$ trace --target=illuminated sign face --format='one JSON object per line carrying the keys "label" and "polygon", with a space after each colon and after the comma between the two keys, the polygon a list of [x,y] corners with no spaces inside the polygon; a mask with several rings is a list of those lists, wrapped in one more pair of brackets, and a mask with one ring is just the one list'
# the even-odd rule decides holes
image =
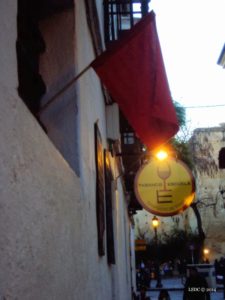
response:
{"label": "illuminated sign face", "polygon": [[168,159],[161,161],[154,159],[149,162],[149,163],[142,166],[136,175],[135,180],[135,193],[137,198],[140,203],[147,211],[160,216],[171,216],[179,213],[185,210],[191,204],[194,199],[195,193],[194,179],[188,167],[181,161],[174,159]]}

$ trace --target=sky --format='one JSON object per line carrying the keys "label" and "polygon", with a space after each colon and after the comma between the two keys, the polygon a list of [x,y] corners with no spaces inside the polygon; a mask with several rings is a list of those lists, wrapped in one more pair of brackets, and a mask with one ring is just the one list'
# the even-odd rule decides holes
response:
{"label": "sky", "polygon": [[[186,107],[187,125],[191,130],[201,127],[213,127],[225,122],[225,69],[218,65],[217,62],[225,41],[225,19],[224,15],[225,9],[225,0],[151,0],[150,7],[156,14],[156,21],[158,34],[161,46],[172,98],[185,107]],[[189,108],[195,106],[216,106],[207,108]]]}

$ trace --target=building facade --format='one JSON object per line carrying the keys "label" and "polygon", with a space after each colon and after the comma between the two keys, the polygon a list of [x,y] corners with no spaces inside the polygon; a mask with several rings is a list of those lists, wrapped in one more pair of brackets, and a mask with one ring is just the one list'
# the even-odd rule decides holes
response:
{"label": "building facade", "polygon": [[225,196],[224,192],[225,188],[224,184],[225,172],[225,128],[223,123],[220,127],[208,128],[202,128],[194,130],[191,142],[195,173],[196,187],[196,202],[201,216],[203,229],[206,237],[204,245],[210,249],[210,254],[209,258],[212,260],[224,256],[225,250],[225,240],[223,230],[225,225],[224,221],[225,211]]}
{"label": "building facade", "polygon": [[1,23],[0,48],[1,74],[0,82],[1,98],[0,120],[1,128],[0,159],[1,170],[0,203],[0,299],[42,299],[66,300],[105,299],[130,300],[132,287],[135,281],[132,271],[134,269],[131,242],[133,238],[131,219],[128,209],[128,198],[122,176],[123,167],[121,158],[115,155],[120,149],[119,113],[117,105],[111,102],[94,71],[90,67],[79,79],[74,80],[75,76],[88,66],[93,59],[103,50],[103,10],[102,1],[45,1],[3,0],[0,5]]}

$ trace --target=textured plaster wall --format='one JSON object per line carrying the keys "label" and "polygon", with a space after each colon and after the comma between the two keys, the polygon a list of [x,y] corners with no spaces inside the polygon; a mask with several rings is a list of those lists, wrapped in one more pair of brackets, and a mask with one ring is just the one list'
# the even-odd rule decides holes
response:
{"label": "textured plaster wall", "polygon": [[[5,76],[0,75],[0,124],[1,132],[0,157],[0,299],[45,300],[84,300],[93,299],[102,300],[109,299],[131,300],[130,285],[129,220],[126,211],[126,200],[123,195],[123,188],[118,178],[118,188],[113,190],[113,205],[116,252],[116,265],[112,266],[108,265],[106,256],[100,258],[97,252],[97,236],[95,192],[94,124],[97,120],[102,135],[103,145],[106,146],[106,126],[104,101],[98,79],[93,70],[89,70],[76,85],[78,116],[77,114],[78,134],[77,138],[80,155],[79,159],[80,179],[64,157],[65,153],[60,148],[61,154],[30,113],[22,101],[17,95],[17,68],[15,48],[16,36],[16,21],[17,9],[14,1],[1,1],[0,7],[1,23],[4,34],[0,33],[1,43],[0,62]],[[93,52],[90,35],[87,27],[84,5],[83,1],[77,1],[76,8],[75,25],[76,29],[75,36],[76,43],[75,50],[76,63],[78,71],[87,65],[93,58]],[[113,173],[117,172],[114,159],[112,159]],[[53,76],[45,77],[50,80]]]}
{"label": "textured plaster wall", "polygon": [[[0,150],[1,155],[0,226],[1,230],[0,241],[1,246],[0,261],[1,268],[0,277],[0,290],[1,296],[7,296],[11,299],[73,299],[74,287],[74,279],[79,271],[82,275],[82,264],[78,264],[79,260],[77,256],[79,245],[74,237],[81,237],[80,231],[82,220],[82,211],[79,185],[79,181],[66,162],[53,146],[20,100],[5,92],[4,99],[1,99],[1,111],[0,126],[4,128]],[[83,283],[77,282],[77,288]]]}
{"label": "textured plaster wall", "polygon": [[[225,133],[225,128],[221,126],[216,128],[199,129],[194,132],[194,136],[197,142],[205,147],[210,144],[211,155],[207,157],[208,161],[204,162],[209,165],[210,161],[214,160],[218,170],[214,172],[210,175],[205,172],[200,172],[197,165],[196,166],[197,199],[201,201],[203,204],[199,206],[203,224],[203,226],[206,236],[205,245],[211,250],[210,255],[211,261],[216,257],[225,256],[225,236],[223,228],[225,227],[225,195],[220,193],[220,189],[225,187],[225,169],[218,169],[218,162],[219,152],[221,148],[225,147],[224,135]],[[198,148],[194,148],[195,150],[194,155],[198,157],[202,155],[198,150]],[[208,143],[204,144],[205,137],[208,137]],[[202,158],[206,158],[203,155]]]}
{"label": "textured plaster wall", "polygon": [[[15,54],[15,42],[17,33],[16,30],[16,19],[14,19],[16,12],[16,5],[15,1],[11,0],[7,1],[8,0],[2,0],[0,3],[0,12],[1,16],[0,23],[1,27],[0,36],[0,40],[5,42],[1,42],[0,53],[0,66],[1,70],[0,75],[0,81],[4,87],[12,88],[15,92],[15,87],[17,83],[17,74],[12,70],[16,67],[17,62]],[[9,21],[11,16],[12,20],[10,23]]]}
{"label": "textured plaster wall", "polygon": [[[117,196],[117,190],[113,190],[114,235],[115,237],[116,265],[109,266],[107,260],[107,256],[99,257],[97,251],[96,213],[95,198],[95,162],[94,139],[94,123],[97,122],[102,138],[103,147],[107,148],[106,121],[106,117],[105,104],[99,79],[93,70],[89,69],[77,82],[78,108],[79,114],[80,166],[80,171],[82,186],[82,193],[85,203],[87,211],[86,225],[88,229],[86,242],[86,246],[89,252],[89,256],[87,257],[88,273],[85,279],[87,286],[86,285],[87,296],[93,299],[116,299],[130,300],[131,296],[130,294],[131,282],[127,280],[127,271],[130,275],[130,266],[126,262],[126,258],[129,257],[129,245],[125,244],[126,237],[129,233],[129,228],[124,229],[124,222],[129,223],[124,211],[126,209],[125,200],[123,196],[124,191],[121,188]],[[75,46],[76,50],[76,59],[77,73],[83,70],[95,58],[89,30],[87,25],[85,12],[84,3],[81,1],[76,3],[75,30],[75,34],[77,42]],[[113,169],[113,174],[117,174],[115,161],[112,158],[111,163]],[[102,5],[101,1],[97,1],[98,7]],[[115,205],[118,200],[119,206]],[[122,221],[118,223],[118,218]]]}
{"label": "textured plaster wall", "polygon": [[131,286],[131,273],[129,272],[130,266],[130,250],[129,246],[130,240],[128,224],[128,217],[125,209],[126,203],[120,199],[120,195],[122,191],[122,184],[118,181],[116,185],[115,212],[116,210],[115,223],[115,230],[117,238],[115,241],[116,247],[116,260],[117,268],[115,276],[116,290],[116,300],[130,299],[130,290],[123,288]]}
{"label": "textured plaster wall", "polygon": [[83,253],[82,245],[76,242],[82,237],[83,212],[81,204],[79,180],[69,166],[50,141],[16,93],[17,83],[16,55],[15,51],[16,31],[16,11],[15,1],[1,1],[1,28],[4,33],[1,37],[1,50],[4,55],[0,56],[1,66],[3,66],[4,75],[1,79],[0,88],[0,124],[1,128],[0,161],[0,224],[1,231],[0,238],[0,299],[11,299],[77,299],[75,295],[83,291],[84,266],[77,253]]}

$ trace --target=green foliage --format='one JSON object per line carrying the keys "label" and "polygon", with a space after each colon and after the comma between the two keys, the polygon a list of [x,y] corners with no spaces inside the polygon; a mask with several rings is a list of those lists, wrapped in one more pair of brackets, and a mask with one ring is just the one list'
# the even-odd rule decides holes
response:
{"label": "green foliage", "polygon": [[181,104],[176,101],[173,101],[173,103],[175,107],[176,112],[178,121],[179,122],[179,126],[182,127],[186,125],[186,113],[185,109]]}
{"label": "green foliage", "polygon": [[[185,109],[181,104],[176,101],[173,101],[175,108],[180,128],[181,131],[181,128],[183,132],[182,137],[179,135],[176,136],[169,141],[169,147],[172,148],[172,152],[175,152],[176,156],[176,158],[177,158],[185,163],[192,169],[193,165],[193,163],[189,145],[188,137],[189,137],[187,128],[186,127],[186,113]],[[183,133],[187,132],[186,133],[186,134]]]}
{"label": "green foliage", "polygon": [[149,245],[149,253],[150,251],[152,257],[150,258],[154,259],[155,254],[156,255],[160,256],[160,261],[165,261],[177,258],[181,259],[185,259],[190,262],[191,262],[191,256],[190,245],[194,246],[195,252],[195,258],[198,258],[200,252],[201,246],[199,243],[199,237],[197,233],[188,232],[174,228],[171,232],[170,234],[165,234],[161,237],[161,241],[157,246],[157,250],[153,239]]}
{"label": "green foliage", "polygon": [[178,139],[176,138],[172,138],[170,141],[170,145],[171,145],[176,154],[176,157],[180,160],[187,164],[191,170],[193,167],[193,162],[192,155],[191,155],[189,143]]}

